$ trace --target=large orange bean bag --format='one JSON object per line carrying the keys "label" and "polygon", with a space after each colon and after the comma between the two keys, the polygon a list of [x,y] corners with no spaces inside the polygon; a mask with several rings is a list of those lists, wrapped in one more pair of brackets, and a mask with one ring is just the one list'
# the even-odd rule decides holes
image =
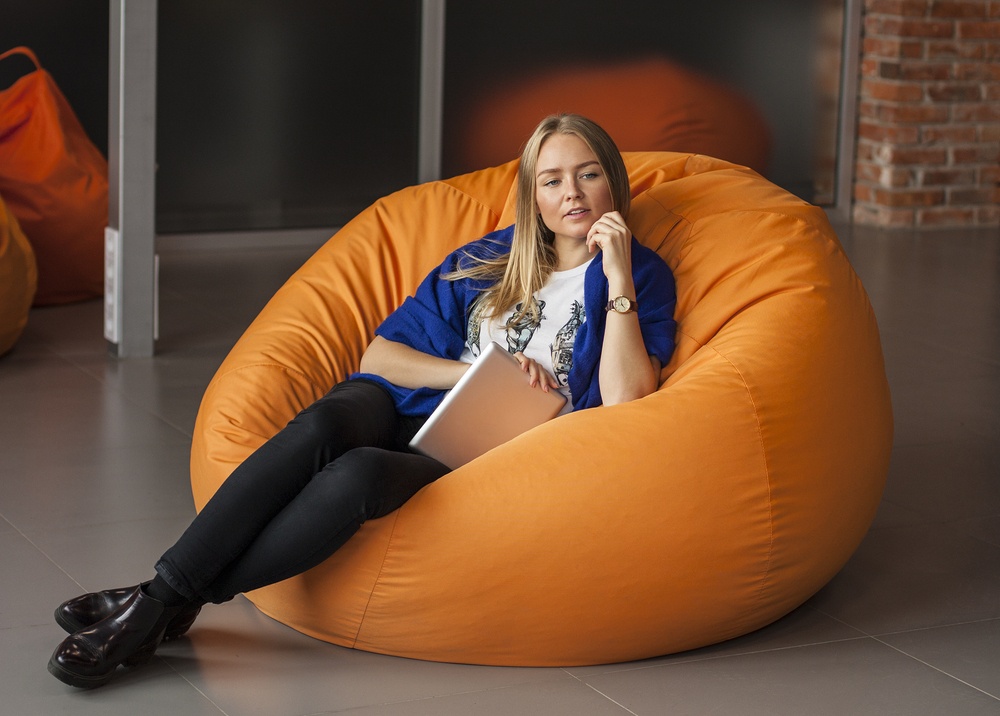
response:
{"label": "large orange bean bag", "polygon": [[462,115],[449,123],[444,158],[448,173],[455,174],[506,162],[519,156],[539,117],[561,112],[572,112],[591,118],[607,130],[621,150],[654,150],[704,154],[749,167],[763,174],[767,169],[771,145],[770,129],[759,109],[750,99],[732,87],[660,56],[546,70],[527,76],[517,76],[502,84],[486,83],[479,96],[470,98],[455,110]]}
{"label": "large orange bean bag", "polygon": [[25,328],[37,285],[37,272],[35,259],[31,246],[22,232],[14,215],[10,212],[0,197],[0,355],[6,353],[13,347]]}
{"label": "large orange bean bag", "polygon": [[[310,572],[248,595],[263,612],[307,634],[349,647],[421,659],[501,665],[577,665],[633,660],[698,647],[747,633],[778,619],[813,595],[839,570],[861,541],[877,509],[887,471],[892,433],[891,407],[876,323],[866,294],[821,210],[805,203],[746,169],[702,156],[667,153],[626,153],[634,198],[630,224],[639,240],[661,253],[674,271],[678,292],[678,345],[657,392],[633,403],[570,413],[521,436],[429,485],[394,514],[368,523],[340,552]],[[342,229],[281,288],[225,360],[204,395],[193,441],[192,470],[195,501],[200,508],[235,465],[305,406],[355,369],[375,327],[449,251],[513,220],[514,163],[403,190],[376,203]]]}

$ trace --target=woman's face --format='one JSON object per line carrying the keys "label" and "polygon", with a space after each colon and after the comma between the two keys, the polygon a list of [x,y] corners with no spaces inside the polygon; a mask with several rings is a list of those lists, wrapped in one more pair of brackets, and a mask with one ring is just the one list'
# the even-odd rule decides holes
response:
{"label": "woman's face", "polygon": [[574,135],[556,133],[549,137],[541,146],[536,163],[536,203],[543,222],[559,239],[585,239],[590,228],[602,215],[614,209],[609,185],[596,156],[582,139]]}

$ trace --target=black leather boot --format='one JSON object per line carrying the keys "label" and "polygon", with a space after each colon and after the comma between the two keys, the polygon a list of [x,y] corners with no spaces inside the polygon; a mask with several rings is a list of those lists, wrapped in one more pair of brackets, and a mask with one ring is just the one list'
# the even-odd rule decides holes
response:
{"label": "black leather boot", "polygon": [[[67,632],[73,634],[88,628],[108,617],[122,607],[138,587],[133,586],[84,594],[61,604],[55,611],[55,622]],[[167,624],[163,639],[167,641],[178,638],[189,630],[201,610],[201,605],[194,604],[185,607]]]}
{"label": "black leather boot", "polygon": [[166,625],[184,607],[167,607],[161,602],[145,594],[141,587],[136,587],[121,607],[109,616],[91,627],[67,637],[56,649],[48,663],[48,670],[58,679],[69,685],[80,688],[92,688],[108,683],[119,665],[136,666],[150,661],[163,637]]}

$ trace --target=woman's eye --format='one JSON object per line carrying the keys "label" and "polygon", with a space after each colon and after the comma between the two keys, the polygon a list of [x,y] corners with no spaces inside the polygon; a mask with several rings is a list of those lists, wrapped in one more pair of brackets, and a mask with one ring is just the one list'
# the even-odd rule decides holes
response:
{"label": "woman's eye", "polygon": [[552,179],[544,183],[544,186],[555,186],[559,183],[559,179]]}
{"label": "woman's eye", "polygon": [[581,178],[586,179],[592,179],[597,177],[597,173],[595,172],[588,172],[581,175]]}

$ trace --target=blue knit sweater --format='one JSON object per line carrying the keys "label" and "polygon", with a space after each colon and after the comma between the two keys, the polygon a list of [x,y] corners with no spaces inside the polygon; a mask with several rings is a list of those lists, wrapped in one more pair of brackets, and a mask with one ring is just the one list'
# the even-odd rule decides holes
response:
{"label": "blue knit sweater", "polygon": [[[479,258],[509,254],[513,235],[513,225],[489,234],[454,251],[424,279],[412,297],[408,297],[376,330],[377,335],[435,356],[458,360],[465,346],[469,309],[488,283],[469,279],[449,280],[440,277]],[[647,352],[666,364],[674,349],[675,322],[673,316],[676,300],[674,279],[668,267],[656,253],[640,244],[632,238],[632,265],[641,331]],[[602,255],[599,251],[585,273],[584,302],[586,320],[577,332],[568,380],[575,410],[602,405],[598,375],[606,318],[608,283],[603,271]],[[398,412],[404,415],[430,415],[447,392],[428,388],[410,389],[397,386],[374,374],[354,373],[351,378],[365,378],[382,384],[394,398]]]}

